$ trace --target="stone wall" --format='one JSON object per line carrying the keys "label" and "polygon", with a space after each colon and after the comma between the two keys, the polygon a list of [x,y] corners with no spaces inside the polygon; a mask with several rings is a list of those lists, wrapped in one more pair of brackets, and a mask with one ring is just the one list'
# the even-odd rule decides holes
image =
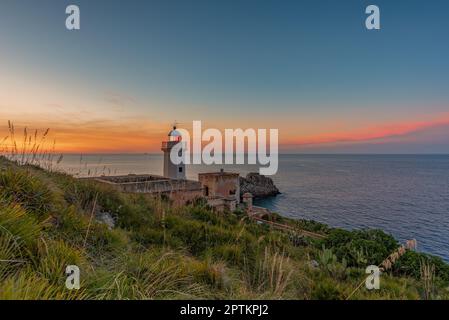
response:
{"label": "stone wall", "polygon": [[110,176],[91,178],[99,182],[107,184],[122,192],[129,193],[163,193],[182,190],[185,191],[192,191],[203,190],[200,182],[189,180],[175,180],[153,175],[129,175],[125,176]]}
{"label": "stone wall", "polygon": [[208,197],[222,197],[227,198],[231,197],[234,198],[237,204],[240,203],[240,194],[239,173],[234,173],[226,172],[220,171],[222,172],[204,173],[200,173],[198,176],[199,181],[205,190],[205,195]]}
{"label": "stone wall", "polygon": [[204,196],[202,184],[197,181],[187,180],[178,180],[168,179],[160,176],[152,175],[129,175],[125,176],[107,176],[103,177],[89,178],[112,187],[121,192],[126,193],[138,193],[147,194],[151,196],[166,196],[173,201],[175,205],[181,205]]}

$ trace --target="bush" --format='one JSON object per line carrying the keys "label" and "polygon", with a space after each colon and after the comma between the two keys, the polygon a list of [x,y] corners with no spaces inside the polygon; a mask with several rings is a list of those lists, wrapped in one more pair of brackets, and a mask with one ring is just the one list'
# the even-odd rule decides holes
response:
{"label": "bush", "polygon": [[422,262],[435,266],[435,274],[446,286],[449,285],[449,265],[442,260],[441,258],[422,253],[420,253],[413,251],[407,251],[395,264],[393,270],[395,274],[400,275],[407,275],[412,277],[416,279],[421,279],[421,274],[420,267]]}
{"label": "bush", "polygon": [[117,268],[114,270],[102,270],[95,275],[90,277],[88,285],[89,289],[97,292],[94,298],[101,299],[151,299],[174,298],[178,297],[189,298],[200,296],[203,291],[201,286],[195,284],[193,276],[189,275],[184,266],[185,263],[178,254],[171,252],[165,252],[156,250],[151,252],[146,252],[134,254],[126,254],[120,257],[116,264]]}
{"label": "bush", "polygon": [[222,259],[232,265],[237,266],[243,266],[245,262],[245,258],[248,259],[243,251],[242,245],[234,244],[227,244],[225,245],[218,246],[211,249],[211,254],[218,259]]}
{"label": "bush", "polygon": [[80,180],[70,179],[67,181],[61,180],[60,185],[64,190],[64,197],[69,204],[79,206],[82,210],[89,211],[91,210],[95,201],[97,206],[111,213],[118,213],[124,202],[119,192],[108,186],[106,186],[91,180]]}
{"label": "bush", "polygon": [[0,279],[0,300],[59,300],[82,299],[89,298],[84,290],[67,290],[65,286],[52,285],[48,280],[42,278],[31,270],[25,270],[17,275],[8,278],[2,281]]}
{"label": "bush", "polygon": [[[166,220],[166,226],[172,236],[181,240],[184,246],[186,246],[192,254],[197,255],[202,253],[208,248],[231,243],[236,242],[238,238],[238,234],[234,231],[229,230],[219,227],[207,224],[202,222],[183,219],[182,217],[170,216]],[[245,240],[244,237],[240,237],[239,242]]]}
{"label": "bush", "polygon": [[132,235],[132,240],[136,241],[144,246],[155,245],[163,245],[165,239],[164,235],[164,231],[162,229],[158,229],[144,227],[138,230],[135,230]]}
{"label": "bush", "polygon": [[312,290],[311,297],[312,300],[341,300],[345,298],[344,294],[340,289],[338,284],[334,281],[323,278],[314,282],[316,283]]}
{"label": "bush", "polygon": [[324,248],[318,255],[318,262],[322,270],[327,274],[337,279],[344,280],[347,275],[347,263],[344,257],[341,262],[338,261],[337,256],[333,254],[332,250]]}
{"label": "bush", "polygon": [[337,257],[341,260],[344,258],[347,262],[348,266],[366,267],[368,265],[378,265],[394,251],[399,245],[397,241],[391,236],[380,230],[363,230],[349,231],[338,229],[332,229],[324,241],[326,248],[332,248]]}
{"label": "bush", "polygon": [[98,222],[94,218],[90,222],[90,216],[86,214],[80,214],[73,205],[71,206],[61,212],[58,216],[54,217],[55,221],[54,220],[55,227],[48,231],[56,238],[61,239],[73,246],[78,247],[85,247],[91,254],[106,253],[123,248],[127,244],[128,240],[126,234],[123,230],[109,230],[107,226]]}
{"label": "bush", "polygon": [[77,265],[81,270],[86,263],[82,251],[71,247],[61,240],[57,241],[50,240],[50,241],[41,240],[39,247],[39,256],[36,262],[36,270],[41,277],[47,279],[50,283],[64,287],[66,277],[65,270],[68,265]]}
{"label": "bush", "polygon": [[189,270],[192,274],[195,280],[201,283],[207,284],[209,286],[214,289],[222,289],[229,288],[230,284],[230,280],[226,272],[226,268],[225,264],[221,262],[217,262],[213,263],[210,259],[208,259],[201,261],[194,261],[190,262],[188,266]]}
{"label": "bush", "polygon": [[28,250],[32,250],[36,248],[37,240],[42,231],[42,226],[33,216],[29,214],[18,204],[7,204],[0,196],[0,236],[11,236],[16,244],[21,248]]}
{"label": "bush", "polygon": [[0,281],[4,279],[17,270],[17,265],[21,265],[21,256],[18,252],[17,244],[13,236],[9,234],[5,234],[0,237]]}
{"label": "bush", "polygon": [[301,220],[297,220],[294,224],[297,228],[302,229],[308,231],[319,233],[325,233],[323,234],[329,233],[331,229],[326,225],[312,220],[306,220],[302,219]]}

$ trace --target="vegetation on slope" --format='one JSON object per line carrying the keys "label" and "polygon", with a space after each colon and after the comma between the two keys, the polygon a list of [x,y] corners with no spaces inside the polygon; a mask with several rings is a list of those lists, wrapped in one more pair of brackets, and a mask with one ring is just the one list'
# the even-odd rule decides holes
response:
{"label": "vegetation on slope", "polygon": [[[19,165],[0,157],[0,299],[175,299],[179,298],[212,299],[347,299],[396,299],[449,299],[449,266],[438,258],[411,251],[401,256],[388,271],[382,274],[380,290],[369,291],[362,287],[351,294],[366,277],[365,268],[369,265],[378,265],[400,246],[395,239],[379,230],[349,231],[334,229],[312,221],[294,221],[274,215],[270,218],[280,222],[327,235],[324,240],[313,240],[270,229],[247,218],[245,214],[237,212],[220,215],[214,213],[201,201],[185,207],[172,207],[169,202],[140,195],[125,195],[91,181],[76,179],[65,174],[50,172],[31,165]],[[81,270],[81,290],[68,290],[65,286],[65,269],[67,265],[78,265]],[[102,212],[107,212],[114,217],[116,224],[112,229],[95,217]]]}

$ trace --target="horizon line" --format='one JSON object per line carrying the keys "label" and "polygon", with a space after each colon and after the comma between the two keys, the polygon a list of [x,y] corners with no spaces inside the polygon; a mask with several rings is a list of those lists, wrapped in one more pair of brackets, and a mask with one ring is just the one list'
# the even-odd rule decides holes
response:
{"label": "horizon line", "polygon": [[[316,152],[312,153],[306,152],[278,152],[278,155],[411,155],[438,155],[445,156],[445,155],[449,156],[449,152],[431,152],[415,153],[417,152],[411,153],[376,153],[366,152],[362,153],[340,152],[335,152],[331,153],[327,152]],[[163,153],[161,152],[56,152],[53,154],[72,155],[161,155],[162,157]],[[244,153],[244,155],[248,155],[250,153]],[[197,153],[191,153],[192,155]],[[236,153],[233,155],[237,155]]]}

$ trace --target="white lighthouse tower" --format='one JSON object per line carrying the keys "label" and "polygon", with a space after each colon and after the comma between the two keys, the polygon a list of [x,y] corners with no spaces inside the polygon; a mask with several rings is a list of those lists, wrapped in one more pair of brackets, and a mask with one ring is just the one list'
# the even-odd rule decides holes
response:
{"label": "white lighthouse tower", "polygon": [[[181,143],[182,138],[181,133],[177,130],[175,125],[168,135],[168,141],[163,141],[161,149],[164,153],[164,177],[175,179],[181,179],[186,180],[185,169],[185,165],[183,161],[179,164],[175,164],[171,161],[170,154],[173,147],[179,143]],[[178,152],[182,152],[181,148]],[[180,158],[183,155],[179,154]]]}

